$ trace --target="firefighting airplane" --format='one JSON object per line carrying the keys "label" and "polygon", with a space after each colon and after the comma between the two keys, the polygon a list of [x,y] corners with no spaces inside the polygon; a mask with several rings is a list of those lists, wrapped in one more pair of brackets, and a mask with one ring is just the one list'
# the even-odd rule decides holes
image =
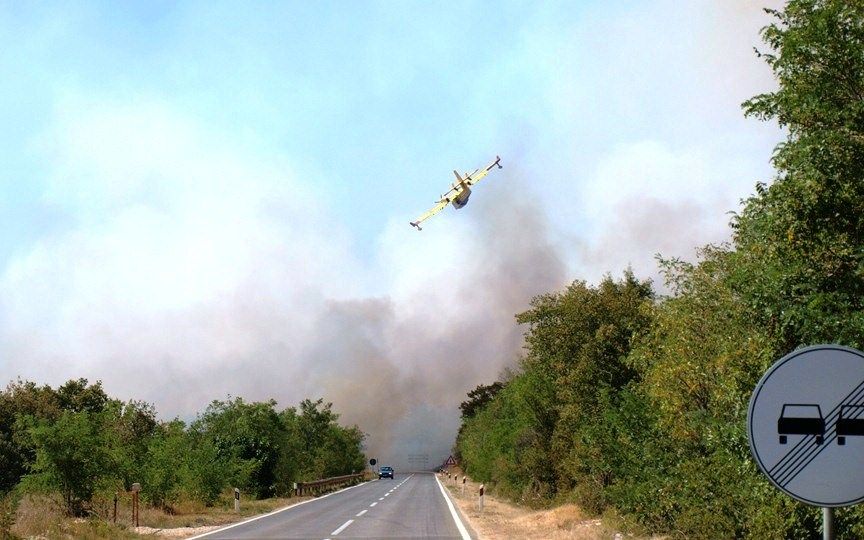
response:
{"label": "firefighting airplane", "polygon": [[410,222],[411,225],[421,231],[420,223],[426,220],[439,212],[448,205],[452,203],[456,209],[460,209],[466,205],[471,194],[470,186],[474,185],[487,175],[492,168],[496,166],[501,170],[500,157],[496,155],[496,160],[484,169],[477,169],[470,174],[466,172],[464,178],[456,171],[453,171],[458,181],[452,183],[449,191],[442,195],[436,205],[419,217],[416,221]]}

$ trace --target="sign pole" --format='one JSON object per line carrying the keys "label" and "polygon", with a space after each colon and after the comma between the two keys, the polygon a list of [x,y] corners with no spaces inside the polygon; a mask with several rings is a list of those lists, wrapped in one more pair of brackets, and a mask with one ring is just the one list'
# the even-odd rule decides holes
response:
{"label": "sign pole", "polygon": [[823,525],[823,540],[835,540],[834,525],[834,507],[822,507]]}
{"label": "sign pole", "polygon": [[864,470],[859,466],[864,458],[864,352],[835,344],[825,344],[806,347],[792,351],[774,363],[763,376],[754,390],[748,411],[748,436],[751,452],[757,465],[775,487],[799,501],[822,509],[823,540],[835,540],[835,508],[850,506],[864,502]]}

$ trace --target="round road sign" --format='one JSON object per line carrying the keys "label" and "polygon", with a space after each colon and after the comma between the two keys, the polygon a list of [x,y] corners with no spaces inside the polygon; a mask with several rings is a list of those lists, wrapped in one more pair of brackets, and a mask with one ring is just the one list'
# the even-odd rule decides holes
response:
{"label": "round road sign", "polygon": [[378,461],[374,458],[373,458],[369,460],[369,464],[372,466],[375,466],[377,462]]}
{"label": "round road sign", "polygon": [[864,501],[864,416],[864,353],[851,348],[834,345],[817,345],[792,352],[775,363],[760,380],[751,398],[748,414],[748,434],[751,451],[759,467],[776,487],[794,498],[811,505],[825,507],[847,506]]}

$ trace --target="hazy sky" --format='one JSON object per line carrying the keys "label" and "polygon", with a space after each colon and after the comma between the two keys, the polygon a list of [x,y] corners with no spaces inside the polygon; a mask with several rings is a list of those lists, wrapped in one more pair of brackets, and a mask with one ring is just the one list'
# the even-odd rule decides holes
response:
{"label": "hazy sky", "polygon": [[[458,426],[458,403],[478,383],[489,383],[520,354],[522,331],[512,319],[535,295],[632,267],[639,277],[656,278],[655,253],[693,259],[695,247],[729,238],[728,217],[757,181],[771,179],[770,154],[781,135],[776,126],[742,118],[740,102],[775,87],[769,70],[752,52],[768,19],[759,8],[778,1],[704,0],[697,1],[495,2],[128,2],[0,2],[0,285],[0,383],[20,377],[55,386],[78,376],[102,381],[111,396],[151,401],[163,417],[191,418],[215,398],[277,399],[282,407],[322,396],[368,434],[368,451],[386,462],[404,463],[408,454],[429,454],[431,465],[446,457]],[[463,210],[446,209],[419,232],[407,225],[445,192],[454,168],[472,170],[490,162],[498,154],[505,168],[489,173]]]}

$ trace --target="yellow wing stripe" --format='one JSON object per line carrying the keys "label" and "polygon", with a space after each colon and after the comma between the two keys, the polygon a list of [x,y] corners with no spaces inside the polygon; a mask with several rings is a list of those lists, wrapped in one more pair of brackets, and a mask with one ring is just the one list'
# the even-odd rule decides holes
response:
{"label": "yellow wing stripe", "polygon": [[412,223],[416,225],[415,226],[420,224],[424,221],[433,216],[439,212],[450,203],[447,199],[443,199],[434,206],[429,210],[423,214],[416,220]]}

